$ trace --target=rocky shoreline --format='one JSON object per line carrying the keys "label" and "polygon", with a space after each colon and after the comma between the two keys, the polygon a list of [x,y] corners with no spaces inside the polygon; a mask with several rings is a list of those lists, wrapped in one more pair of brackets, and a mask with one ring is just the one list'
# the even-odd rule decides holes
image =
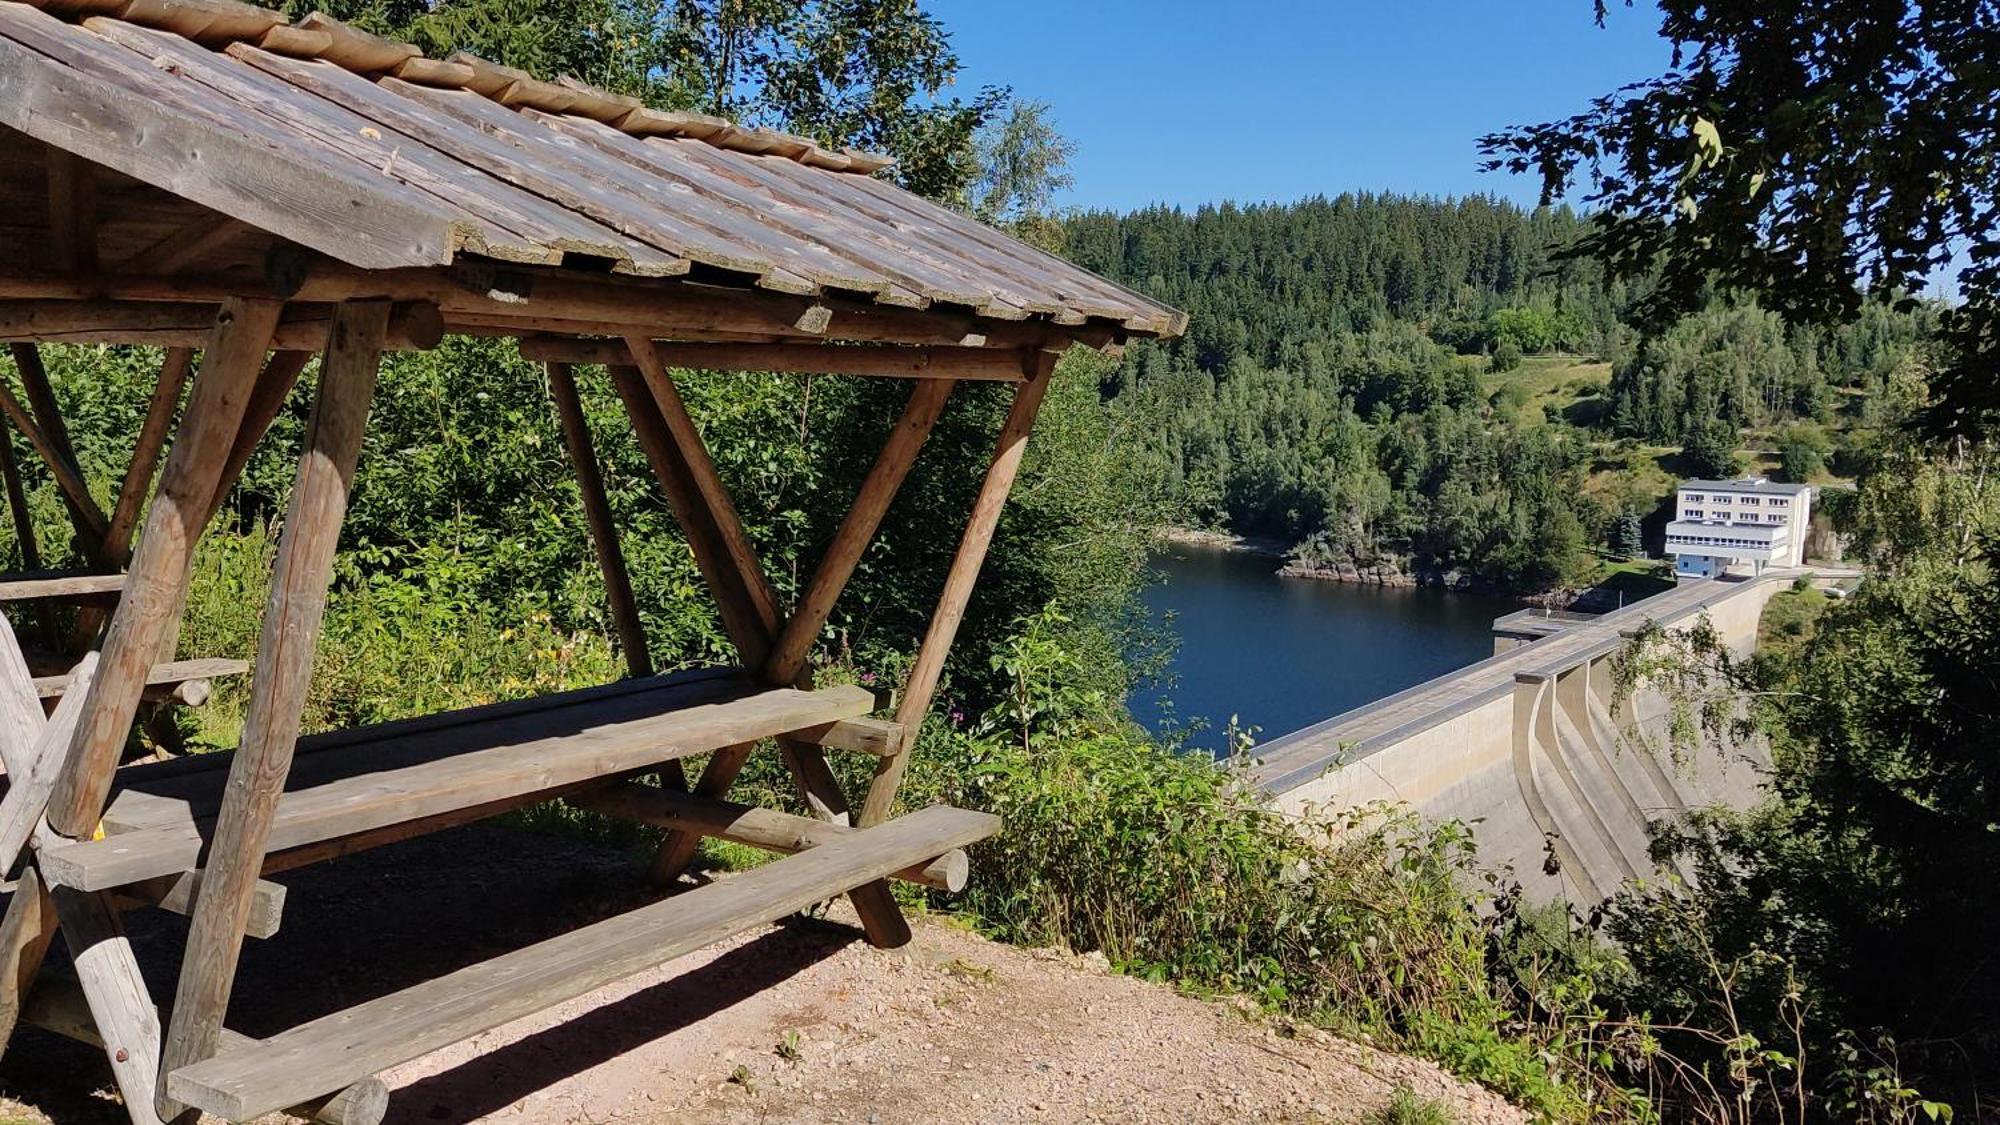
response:
{"label": "rocky shoreline", "polygon": [[1183,528],[1162,528],[1154,530],[1157,543],[1244,552],[1281,562],[1275,573],[1282,577],[1394,588],[1433,587],[1456,591],[1520,598],[1524,603],[1546,608],[1564,608],[1588,592],[1583,590],[1557,589],[1529,596],[1482,581],[1459,571],[1407,571],[1393,561],[1366,565],[1350,562],[1327,564],[1308,563],[1298,560],[1289,546],[1278,540],[1239,536],[1228,532]]}

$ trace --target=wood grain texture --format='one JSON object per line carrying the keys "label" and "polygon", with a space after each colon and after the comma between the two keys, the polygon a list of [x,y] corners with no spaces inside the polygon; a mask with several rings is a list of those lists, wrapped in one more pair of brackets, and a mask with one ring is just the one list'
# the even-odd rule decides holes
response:
{"label": "wood grain texture", "polygon": [[[1024,381],[1018,352],[978,347],[917,347],[890,345],[824,345],[768,343],[654,343],[653,354],[662,366],[703,370],[869,376],[935,380]],[[632,364],[631,341],[602,341],[543,338],[524,341],[521,349],[525,358],[556,362]]]}
{"label": "wood grain texture", "polygon": [[905,728],[902,751],[879,761],[858,821],[864,827],[885,822],[893,810],[895,796],[923,721],[1025,452],[1027,442],[1054,371],[1056,355],[1043,351],[1032,355],[1029,380],[1019,388],[1001,429],[995,454],[975,498],[973,509],[946,577],[945,584],[899,701],[895,720]]}
{"label": "wood grain texture", "polygon": [[245,1120],[371,1074],[611,983],[748,928],[787,916],[842,891],[879,879],[990,835],[999,825],[990,815],[937,806],[654,904],[294,1028],[260,1043],[168,1074],[167,1089],[177,1099],[234,1120]]}
{"label": "wood grain texture", "polygon": [[79,726],[48,809],[49,822],[56,832],[73,839],[88,837],[94,829],[112,785],[112,775],[163,636],[176,626],[185,603],[189,568],[209,503],[281,309],[279,302],[235,298],[223,305],[149,512],[146,531],[133,561],[127,586],[106,637],[100,671],[91,686],[84,720]]}
{"label": "wood grain texture", "polygon": [[49,572],[0,575],[0,602],[28,601],[42,599],[68,599],[99,596],[116,596],[125,586],[125,574],[103,574],[74,571]]}
{"label": "wood grain texture", "polygon": [[[812,818],[623,781],[566,799],[569,804],[608,816],[666,828],[684,830],[784,854],[791,854],[849,837],[859,829]],[[959,849],[894,873],[893,878],[953,892],[963,890],[969,869],[966,853]]]}
{"label": "wood grain texture", "polygon": [[153,1107],[159,1075],[160,1029],[158,1016],[117,913],[105,896],[58,887],[51,890],[66,945],[107,1056],[118,1091],[133,1125],[159,1125]]}
{"label": "wood grain texture", "polygon": [[[268,838],[268,851],[277,852],[495,803],[520,802],[568,786],[655,768],[662,762],[868,713],[874,697],[863,689],[840,687],[808,692],[791,689],[756,690],[739,680],[719,679],[680,685],[667,692],[608,697],[583,707],[516,714],[494,722],[450,728],[451,738],[433,728],[345,746],[341,754],[316,754],[293,770],[291,790],[280,800]],[[201,861],[203,838],[197,829],[148,829],[41,850],[44,873],[67,885],[101,890],[193,868]],[[197,791],[213,791],[213,777],[189,772],[175,779]],[[662,710],[668,700],[685,704]]]}
{"label": "wood grain texture", "polygon": [[131,540],[150,488],[188,376],[193,367],[194,348],[168,348],[141,427],[134,441],[133,454],[121,483],[104,538],[101,558],[109,565],[121,567],[129,561]]}
{"label": "wood grain texture", "polygon": [[[323,619],[334,559],[392,310],[388,301],[344,303],[336,313],[276,559],[244,725],[197,895],[163,1056],[163,1072],[212,1056],[217,1048],[271,828],[290,768]],[[185,1108],[164,1097],[157,1105],[162,1118],[176,1119]]]}

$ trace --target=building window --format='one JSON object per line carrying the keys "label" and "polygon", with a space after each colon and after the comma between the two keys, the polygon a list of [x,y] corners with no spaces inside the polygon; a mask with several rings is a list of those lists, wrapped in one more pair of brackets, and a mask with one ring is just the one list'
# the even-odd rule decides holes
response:
{"label": "building window", "polygon": [[1746,506],[1757,506],[1761,504],[1761,500],[1756,497],[1746,497],[1741,498],[1741,503]]}
{"label": "building window", "polygon": [[1775,507],[1787,507],[1789,504],[1789,499],[1783,498],[1772,498],[1771,505]]}
{"label": "building window", "polygon": [[1703,518],[1704,513],[1700,510],[1691,510],[1686,513],[1688,519],[1699,519]]}
{"label": "building window", "polygon": [[1702,503],[1704,498],[1701,494],[1688,493],[1690,494],[1684,494],[1683,499],[1684,503]]}
{"label": "building window", "polygon": [[1766,515],[1767,522],[1774,523],[1781,523],[1786,520],[1786,516],[1782,514],[1773,512]]}

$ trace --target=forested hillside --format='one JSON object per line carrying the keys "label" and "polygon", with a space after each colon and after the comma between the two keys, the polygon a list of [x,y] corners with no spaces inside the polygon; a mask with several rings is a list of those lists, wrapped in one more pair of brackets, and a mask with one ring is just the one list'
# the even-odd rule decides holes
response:
{"label": "forested hillside", "polygon": [[1599,265],[1561,255],[1586,232],[1587,221],[1564,209],[1525,209],[1496,199],[1345,195],[1290,204],[1073,215],[1063,226],[1064,250],[1077,261],[1190,310],[1189,335],[1164,346],[1136,348],[1110,386],[1129,453],[1183,521],[1296,543],[1303,562],[1423,580],[1476,581],[1522,590],[1591,583],[1612,551],[1630,551],[1633,523],[1653,513],[1676,475],[1732,473],[1761,463],[1738,452],[1759,451],[1770,467],[1812,477],[1862,454],[1873,431],[1908,411],[1921,392],[1919,345],[1933,331],[1934,314],[1875,308],[1844,329],[1793,328],[1752,305],[1714,296],[1706,309],[1648,339],[1632,325],[1646,284],[1606,279]]}

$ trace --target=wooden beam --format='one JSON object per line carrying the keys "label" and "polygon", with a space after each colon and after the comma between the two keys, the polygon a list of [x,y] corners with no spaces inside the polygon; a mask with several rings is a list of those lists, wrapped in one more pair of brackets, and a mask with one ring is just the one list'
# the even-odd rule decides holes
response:
{"label": "wooden beam", "polygon": [[[644,338],[629,340],[636,363],[692,481],[756,615],[767,647],[779,626],[775,603],[754,549],[750,544],[730,497],[671,376]],[[746,663],[753,663],[746,653]]]}
{"label": "wooden beam", "polygon": [[[277,805],[290,770],[342,524],[391,315],[388,302],[354,302],[337,310],[322,368],[318,396],[284,524],[243,731],[203,874],[183,961],[161,1071],[163,1075],[215,1055]],[[186,1108],[164,1096],[157,1106],[163,1119],[176,1119]]]}
{"label": "wooden beam", "polygon": [[609,368],[610,377],[632,423],[634,435],[648,459],[689,544],[699,570],[714,595],[725,632],[737,648],[745,666],[756,667],[765,659],[769,639],[750,595],[745,591],[676,445],[638,369],[623,366]]}
{"label": "wooden beam", "polygon": [[878,529],[879,525],[946,403],[954,385],[949,380],[923,383],[913,388],[909,400],[813,574],[807,588],[780,635],[763,670],[769,682],[793,682],[805,668],[810,651],[840,595]]}
{"label": "wooden beam", "polygon": [[145,418],[134,441],[133,454],[121,483],[100,554],[107,564],[122,567],[129,560],[131,539],[150,488],[188,376],[193,367],[195,352],[192,348],[177,347],[167,349]]}
{"label": "wooden beam", "polygon": [[[783,854],[791,854],[852,835],[857,829],[820,820],[721,800],[715,800],[631,782],[622,782],[565,798],[568,804],[605,815],[668,829],[683,830]],[[969,874],[969,863],[963,849],[955,849],[936,858],[893,873],[893,878],[952,892],[963,890]]]}
{"label": "wooden beam", "polygon": [[[211,303],[92,300],[0,300],[0,339],[21,344],[37,342],[139,345],[194,348],[203,346],[219,306]],[[326,345],[335,305],[315,302],[288,304],[270,342],[272,350],[316,352]],[[385,351],[417,351],[433,349],[443,337],[444,323],[435,306],[424,302],[406,302],[396,305],[385,340]]]}
{"label": "wooden beam", "polygon": [[907,681],[895,718],[904,728],[904,745],[898,754],[880,760],[859,817],[863,828],[887,820],[919,731],[1018,470],[1038,411],[1052,378],[1057,356],[1049,352],[1032,353],[1028,361],[1030,379],[1018,389],[1001,430],[996,452],[980,488],[932,618]]}
{"label": "wooden beam", "polygon": [[589,429],[571,367],[562,363],[547,363],[546,370],[562,433],[577,479],[589,529],[606,588],[608,606],[624,654],[629,676],[640,677],[652,675],[649,645],[639,614]]}
{"label": "wooden beam", "polygon": [[[986,347],[931,347],[781,343],[653,343],[652,351],[663,366],[703,370],[869,376],[938,380],[968,380],[1018,382],[1024,380],[1018,353]],[[550,362],[624,364],[633,363],[631,340],[590,340],[544,336],[525,339],[520,346],[523,356]]]}
{"label": "wooden beam", "polygon": [[51,258],[60,269],[84,273],[94,272],[97,267],[97,194],[94,167],[87,161],[53,145],[44,147],[47,188]]}
{"label": "wooden beam", "polygon": [[0,923],[0,1052],[4,1051],[23,1013],[25,998],[29,995],[48,949],[59,931],[54,904],[35,869],[31,863],[23,869]]}
{"label": "wooden beam", "polygon": [[134,1125],[159,1125],[154,1109],[160,1052],[160,1026],[157,1014],[115,909],[104,895],[88,894],[57,887],[51,891],[64,935],[94,1023],[102,1040],[120,1096]]}
{"label": "wooden beam", "polygon": [[221,475],[205,509],[204,525],[213,520],[271,425],[282,410],[303,371],[316,353],[299,350],[279,350],[271,353],[251,392],[242,421],[232,441]]}
{"label": "wooden beam", "polygon": [[1100,349],[1120,344],[1131,334],[1121,327],[1103,324],[1066,326],[1037,321],[999,321],[933,310],[910,310],[828,298],[807,298],[668,279],[640,279],[495,263],[432,269],[353,270],[332,263],[316,263],[293,283],[277,284],[255,278],[118,275],[93,277],[0,271],[0,299],[99,299],[212,303],[233,295],[326,303],[372,297],[436,303],[446,321],[479,334],[641,335],[663,339],[705,339],[718,335],[812,342],[839,341],[920,346],[985,346],[1008,350],[1063,347],[1073,342]]}
{"label": "wooden beam", "polygon": [[232,300],[222,306],[166,464],[127,583],[103,647],[102,669],[90,688],[85,718],[70,746],[62,774],[48,808],[48,822],[56,832],[72,839],[87,838],[94,830],[108,795],[119,756],[163,636],[173,629],[183,611],[193,553],[209,503],[282,307],[276,301]]}

